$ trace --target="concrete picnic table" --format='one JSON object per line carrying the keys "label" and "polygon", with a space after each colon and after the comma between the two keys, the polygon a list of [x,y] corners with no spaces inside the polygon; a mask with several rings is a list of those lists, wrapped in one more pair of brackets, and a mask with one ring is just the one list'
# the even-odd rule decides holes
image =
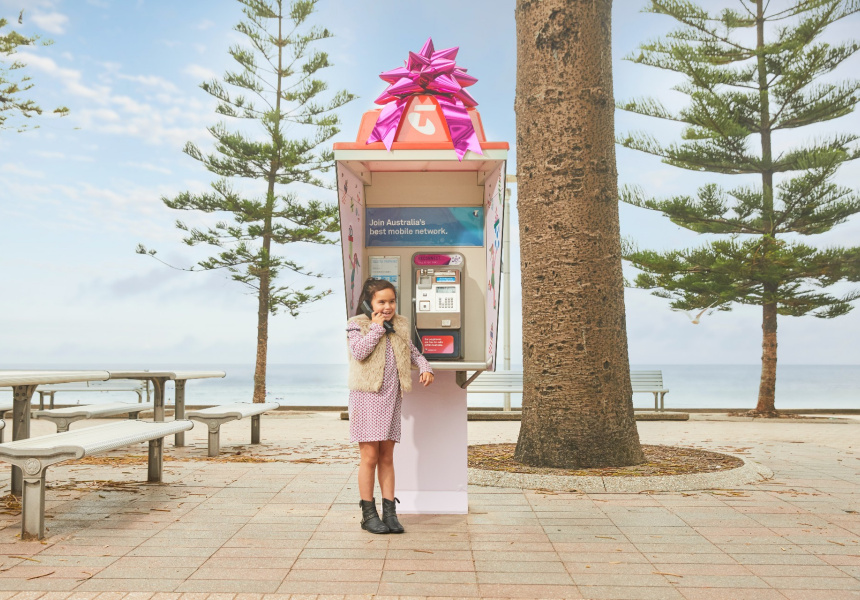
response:
{"label": "concrete picnic table", "polygon": [[[125,379],[140,380],[152,382],[154,390],[154,421],[164,421],[164,392],[167,381],[174,381],[175,389],[175,419],[185,419],[185,382],[191,379],[222,378],[226,376],[226,372],[220,371],[109,371],[110,380]],[[185,431],[175,434],[174,446],[180,447],[185,445]]]}
{"label": "concrete picnic table", "polygon": [[[13,415],[12,440],[27,439],[30,435],[30,406],[37,387],[47,384],[71,383],[125,379],[152,381],[154,389],[154,421],[164,421],[164,389],[167,381],[174,381],[176,394],[175,418],[185,418],[185,382],[190,379],[217,378],[225,377],[226,373],[222,371],[154,371],[138,370],[134,371],[70,370],[0,370],[0,387],[13,387]],[[12,466],[11,493],[21,495],[23,478],[19,468]],[[175,446],[184,446],[184,432],[175,434]]]}
{"label": "concrete picnic table", "polygon": [[[38,385],[95,381],[103,381],[109,379],[110,375],[107,371],[61,370],[0,370],[0,387],[13,387],[13,411],[12,440],[27,439],[30,434],[30,406],[32,398]],[[11,493],[20,495],[22,490],[23,475],[18,467],[12,466]]]}

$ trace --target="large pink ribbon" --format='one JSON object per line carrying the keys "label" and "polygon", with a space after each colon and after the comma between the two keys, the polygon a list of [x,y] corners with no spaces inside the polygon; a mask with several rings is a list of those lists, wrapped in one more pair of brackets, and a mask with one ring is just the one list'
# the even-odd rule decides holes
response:
{"label": "large pink ribbon", "polygon": [[458,47],[435,51],[431,38],[429,38],[419,53],[410,52],[404,66],[381,74],[380,78],[390,84],[375,102],[384,106],[366,143],[382,141],[387,149],[391,149],[399,125],[409,101],[414,95],[425,94],[433,95],[439,104],[448,127],[455,150],[461,162],[467,150],[483,154],[467,108],[476,106],[477,102],[464,88],[476,83],[477,79],[467,74],[465,68],[456,66],[455,59],[458,51]]}

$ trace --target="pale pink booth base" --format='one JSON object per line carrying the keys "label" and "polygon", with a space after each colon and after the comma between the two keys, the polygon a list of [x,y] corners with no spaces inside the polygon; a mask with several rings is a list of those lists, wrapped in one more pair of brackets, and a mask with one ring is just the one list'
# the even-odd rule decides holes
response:
{"label": "pale pink booth base", "polygon": [[401,441],[395,449],[396,495],[401,502],[396,510],[403,514],[468,514],[467,479],[467,406],[466,391],[457,385],[455,371],[436,371],[434,383],[426,388],[418,382],[418,371],[413,371],[413,390],[403,396]]}

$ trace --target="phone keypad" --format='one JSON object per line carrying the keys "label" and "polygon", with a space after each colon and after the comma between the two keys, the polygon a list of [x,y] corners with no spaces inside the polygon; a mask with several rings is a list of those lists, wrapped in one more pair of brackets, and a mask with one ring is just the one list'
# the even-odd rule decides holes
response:
{"label": "phone keypad", "polygon": [[437,298],[437,303],[438,309],[443,310],[454,310],[454,297],[443,297],[441,298]]}

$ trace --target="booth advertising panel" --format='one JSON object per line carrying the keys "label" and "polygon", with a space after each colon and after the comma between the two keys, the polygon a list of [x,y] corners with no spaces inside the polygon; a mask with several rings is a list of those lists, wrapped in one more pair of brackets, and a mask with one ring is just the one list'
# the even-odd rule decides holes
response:
{"label": "booth advertising panel", "polygon": [[410,247],[449,246],[482,247],[484,240],[484,207],[385,207],[383,208],[368,208],[366,212],[366,246],[405,246]]}
{"label": "booth advertising panel", "polygon": [[485,186],[484,203],[486,210],[486,220],[485,224],[487,245],[487,262],[486,266],[487,280],[486,334],[487,338],[486,343],[488,359],[492,361],[489,370],[494,370],[498,335],[499,301],[499,288],[501,281],[502,240],[505,193],[504,180],[504,172],[501,165],[487,179]]}
{"label": "booth advertising panel", "polygon": [[364,247],[364,230],[362,220],[362,216],[364,204],[364,187],[362,181],[347,168],[341,166],[338,170],[338,177],[343,259],[344,261],[347,311],[348,315],[354,315],[364,279],[364,271],[359,261],[359,255]]}

